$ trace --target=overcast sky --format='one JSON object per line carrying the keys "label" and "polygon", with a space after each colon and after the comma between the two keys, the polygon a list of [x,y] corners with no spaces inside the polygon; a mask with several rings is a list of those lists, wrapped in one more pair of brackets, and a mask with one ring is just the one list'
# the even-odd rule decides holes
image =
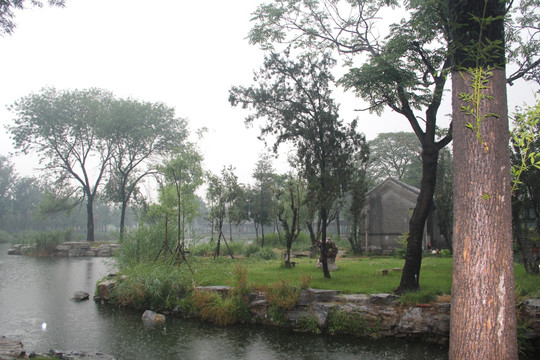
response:
{"label": "overcast sky", "polygon": [[[205,168],[216,173],[224,166],[234,165],[242,183],[250,182],[251,174],[260,153],[264,151],[264,144],[257,139],[258,128],[246,129],[243,122],[246,113],[228,104],[228,91],[232,85],[250,85],[254,71],[262,65],[263,53],[245,39],[251,26],[251,14],[263,0],[217,0],[195,1],[161,0],[66,0],[66,8],[42,8],[17,11],[15,20],[17,27],[12,35],[0,37],[1,69],[0,92],[0,154],[5,155],[14,150],[3,126],[11,123],[13,115],[4,108],[21,97],[49,86],[59,89],[80,89],[96,87],[112,91],[118,97],[132,97],[142,101],[162,102],[175,108],[177,116],[188,119],[192,130],[207,126],[209,131],[199,145],[205,157]],[[410,131],[409,123],[398,114],[387,112],[381,117],[353,111],[363,104],[351,95],[336,93],[335,98],[341,105],[341,118],[349,120],[359,116],[359,129],[371,140],[378,132]],[[534,88],[522,82],[509,91],[510,106],[533,101]],[[31,175],[33,163],[30,158],[18,157],[15,162],[16,169],[23,175]],[[273,164],[280,171],[285,169],[286,158],[282,157]],[[451,112],[446,106],[441,115]]]}

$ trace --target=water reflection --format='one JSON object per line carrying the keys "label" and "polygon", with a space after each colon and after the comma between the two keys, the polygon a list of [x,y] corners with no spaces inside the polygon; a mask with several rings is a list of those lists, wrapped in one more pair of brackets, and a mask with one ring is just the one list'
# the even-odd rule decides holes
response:
{"label": "water reflection", "polygon": [[[88,301],[77,303],[70,300],[74,291],[81,290],[93,294],[96,281],[112,270],[108,260],[97,258],[63,259],[40,259],[17,256],[7,256],[8,246],[0,243],[0,334],[21,339],[28,350],[46,352],[50,349],[91,351],[108,353],[120,359],[299,359],[426,359],[435,360],[447,358],[446,349],[423,343],[409,343],[393,339],[380,341],[361,340],[344,337],[328,337],[297,333],[280,329],[254,326],[236,326],[224,328],[191,319],[168,319],[164,325],[148,326],[141,321],[142,312],[117,308]],[[46,322],[46,329],[41,327]]]}

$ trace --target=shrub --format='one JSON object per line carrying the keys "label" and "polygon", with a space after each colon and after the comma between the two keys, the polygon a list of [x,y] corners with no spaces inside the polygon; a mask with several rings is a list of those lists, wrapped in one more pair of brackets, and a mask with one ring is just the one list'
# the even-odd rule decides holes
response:
{"label": "shrub", "polygon": [[328,319],[328,329],[331,334],[349,334],[357,336],[366,336],[378,333],[380,326],[380,320],[378,319],[374,321],[368,321],[363,315],[356,313],[347,313],[346,311],[339,309],[333,309],[329,312]]}
{"label": "shrub", "polygon": [[124,269],[122,280],[117,283],[112,292],[112,297],[114,302],[121,306],[131,306],[138,309],[146,309],[150,308],[157,311],[172,310],[179,304],[179,300],[191,291],[191,276],[187,268],[163,264],[151,264],[139,264]]}
{"label": "shrub", "polygon": [[[141,225],[135,230],[129,231],[125,234],[124,238],[120,243],[122,248],[116,254],[120,267],[128,266],[144,262],[150,262],[155,260],[158,255],[165,256],[163,247],[165,240],[165,230],[163,224],[153,224],[151,225]],[[174,251],[176,243],[170,236],[170,231],[168,241],[170,252]],[[166,255],[172,257],[169,252]]]}
{"label": "shrub", "polygon": [[257,244],[253,243],[252,243],[245,248],[245,252],[244,253],[246,257],[250,257],[251,256],[260,250],[260,248]]}
{"label": "shrub", "polygon": [[266,297],[270,305],[269,314],[274,322],[281,324],[286,323],[286,317],[285,312],[292,309],[297,303],[300,293],[299,289],[291,286],[289,282],[283,279],[278,282],[262,287],[262,291],[266,294]]}
{"label": "shrub", "polygon": [[229,291],[228,297],[224,298],[218,293],[204,290],[195,290],[191,296],[191,306],[195,313],[205,320],[211,321],[219,325],[226,326],[249,318],[249,311],[247,303],[247,298],[253,288],[249,283],[247,277],[247,267],[240,265],[235,265],[233,269],[234,281],[233,287]]}
{"label": "shrub", "polygon": [[195,256],[199,256],[203,257],[214,253],[215,249],[215,244],[207,243],[203,243],[193,246],[191,246],[190,249],[191,254]]}
{"label": "shrub", "polygon": [[[245,245],[243,242],[235,241],[229,241],[228,244],[230,249],[234,256],[235,255],[239,255],[244,253]],[[224,249],[227,253],[228,255],[228,250],[225,245]]]}
{"label": "shrub", "polygon": [[318,323],[316,317],[313,315],[309,315],[303,314],[298,318],[297,322],[297,326],[299,330],[316,334],[320,334],[321,332],[320,328],[318,327]]}
{"label": "shrub", "polygon": [[69,230],[65,232],[56,231],[50,232],[43,232],[35,233],[30,240],[30,243],[34,245],[34,248],[30,249],[28,255],[35,256],[53,256],[56,250],[56,247],[66,241],[71,240],[71,231]]}
{"label": "shrub", "polygon": [[267,248],[263,248],[258,250],[258,251],[251,255],[252,257],[263,260],[273,260],[277,259],[278,255],[271,249]]}
{"label": "shrub", "polygon": [[236,304],[233,298],[227,298],[223,299],[219,293],[201,290],[195,290],[192,294],[192,301],[195,311],[200,315],[202,319],[214,322],[218,325],[224,326],[236,323],[237,319],[236,314]]}

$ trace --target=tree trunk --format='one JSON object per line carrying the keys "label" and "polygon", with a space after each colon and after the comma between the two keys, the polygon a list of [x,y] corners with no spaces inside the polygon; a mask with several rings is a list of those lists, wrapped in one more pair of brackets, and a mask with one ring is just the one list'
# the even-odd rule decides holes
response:
{"label": "tree trunk", "polygon": [[321,256],[322,262],[323,274],[325,278],[331,278],[330,273],[328,268],[327,245],[326,239],[327,223],[327,211],[324,207],[321,210],[321,221],[322,225],[321,232]]}
{"label": "tree trunk", "polygon": [[486,90],[495,98],[481,102],[480,114],[497,113],[501,118],[488,117],[482,121],[480,130],[481,142],[476,138],[476,132],[465,127],[471,117],[460,111],[461,103],[458,93],[471,91],[469,83],[457,72],[452,73],[453,93],[454,135],[454,244],[450,345],[450,359],[518,359],[512,247],[510,171],[508,144],[509,135],[506,103],[505,70],[495,70]]}
{"label": "tree trunk", "polygon": [[121,215],[120,224],[119,235],[119,239],[120,243],[123,239],[125,234],[125,220],[127,207],[127,203],[126,201],[122,201],[121,208]]}
{"label": "tree trunk", "polygon": [[87,203],[87,241],[91,242],[95,241],[94,228],[93,204],[94,199],[95,198],[91,195],[86,195],[88,196]]}
{"label": "tree trunk", "polygon": [[407,241],[406,258],[399,287],[394,291],[398,294],[402,294],[408,291],[415,291],[420,289],[419,283],[422,258],[422,243],[425,224],[432,207],[433,197],[435,190],[437,169],[438,151],[437,147],[433,144],[423,145],[422,158],[422,176],[420,193],[417,199],[417,203],[409,223],[409,232]]}
{"label": "tree trunk", "polygon": [[[504,48],[504,18],[506,2],[495,0],[475,1],[449,0],[453,27],[452,40],[455,48],[452,78],[452,99],[454,142],[454,203],[453,274],[449,360],[463,359],[518,359],[516,312],[514,293],[514,269],[512,247],[512,225],[509,139]],[[496,48],[487,48],[487,44],[495,44]]]}

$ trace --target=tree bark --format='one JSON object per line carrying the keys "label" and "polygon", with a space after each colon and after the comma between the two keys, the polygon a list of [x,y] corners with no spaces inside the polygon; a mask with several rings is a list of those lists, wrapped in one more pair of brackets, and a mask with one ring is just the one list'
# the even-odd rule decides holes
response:
{"label": "tree bark", "polygon": [[93,205],[94,196],[90,195],[86,195],[88,196],[87,205],[87,241],[91,242],[95,241],[94,226]]}
{"label": "tree bark", "polygon": [[462,102],[458,94],[471,92],[470,75],[454,71],[452,75],[453,95],[452,99],[454,128],[454,241],[453,274],[450,339],[450,359],[518,359],[512,246],[510,171],[508,144],[509,137],[507,113],[506,84],[504,69],[495,69],[485,91],[494,98],[480,101],[479,114],[494,113],[501,117],[488,117],[481,121],[479,142],[476,131],[465,127],[472,117],[461,111]]}
{"label": "tree bark", "polygon": [[419,283],[423,249],[422,244],[424,229],[429,213],[432,209],[433,197],[435,191],[437,168],[437,163],[439,150],[435,144],[427,144],[423,145],[422,158],[422,176],[420,193],[417,199],[417,203],[409,223],[409,232],[407,242],[406,257],[400,284],[395,291],[398,294],[402,294],[408,291],[416,291],[420,289]]}

